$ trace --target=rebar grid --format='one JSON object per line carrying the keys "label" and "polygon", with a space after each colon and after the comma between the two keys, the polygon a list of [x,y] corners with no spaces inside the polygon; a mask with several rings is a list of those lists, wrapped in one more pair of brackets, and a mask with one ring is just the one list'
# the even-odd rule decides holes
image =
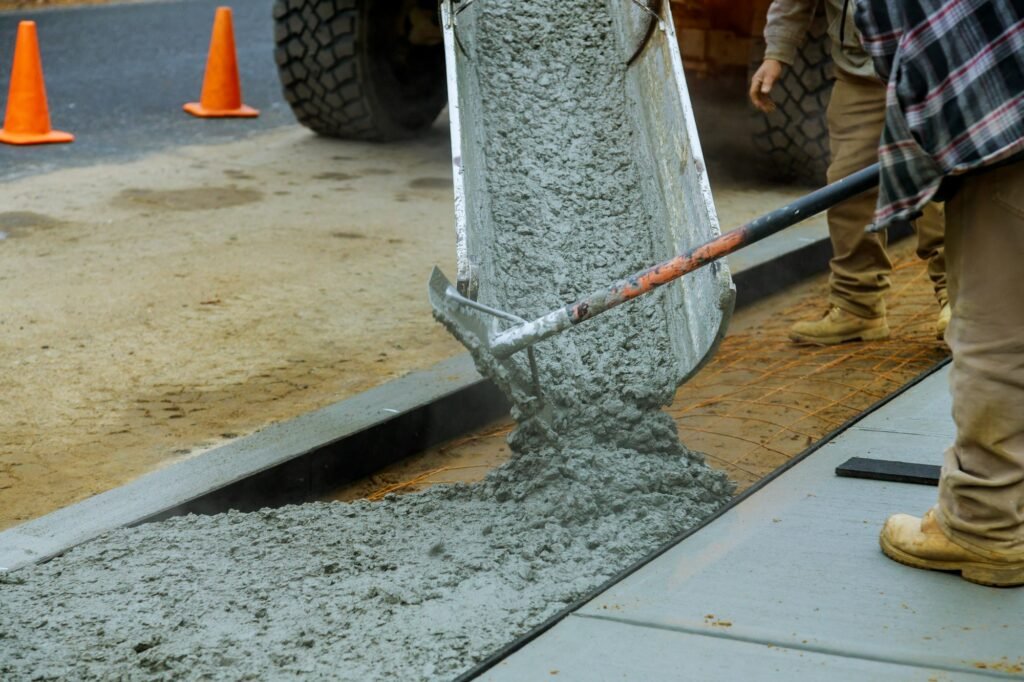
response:
{"label": "rebar grid", "polygon": [[895,247],[888,316],[892,337],[883,341],[825,347],[799,346],[787,340],[788,327],[795,322],[824,312],[828,286],[823,277],[793,296],[784,295],[766,302],[757,326],[741,323],[726,337],[717,355],[702,372],[681,388],[668,412],[675,418],[682,439],[690,448],[706,453],[710,463],[727,471],[741,491],[875,402],[887,396],[947,355],[943,342],[935,338],[934,326],[939,310],[925,264],[916,258],[910,245]]}
{"label": "rebar grid", "polygon": [[[890,248],[894,264],[888,314],[891,337],[884,341],[824,347],[800,346],[788,341],[787,330],[796,320],[812,318],[825,311],[828,287],[825,275],[785,291],[735,315],[731,331],[707,366],[679,390],[667,411],[676,420],[681,440],[693,450],[705,453],[711,465],[726,471],[740,492],[875,402],[891,394],[948,354],[943,342],[935,338],[934,325],[939,311],[924,262],[915,258],[912,239]],[[439,483],[482,478],[491,465],[463,464],[477,453],[493,453],[502,448],[513,424],[509,420],[434,448],[421,468],[406,470],[371,493],[368,499],[378,499],[391,492],[409,492]],[[470,477],[456,470],[476,469]]]}

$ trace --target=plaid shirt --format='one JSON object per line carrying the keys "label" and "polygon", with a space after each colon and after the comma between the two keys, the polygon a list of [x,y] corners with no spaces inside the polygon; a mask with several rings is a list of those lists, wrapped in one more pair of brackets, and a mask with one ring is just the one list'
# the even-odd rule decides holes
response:
{"label": "plaid shirt", "polygon": [[888,82],[885,125],[879,147],[880,191],[875,220],[879,226],[915,216],[936,193],[945,177],[964,173],[1005,159],[1024,149],[1024,0],[856,0],[856,21],[879,75]]}

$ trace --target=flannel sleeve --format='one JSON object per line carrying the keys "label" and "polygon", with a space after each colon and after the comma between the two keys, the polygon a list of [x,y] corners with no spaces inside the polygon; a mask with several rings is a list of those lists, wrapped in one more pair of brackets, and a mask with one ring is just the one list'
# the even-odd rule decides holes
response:
{"label": "flannel sleeve", "polygon": [[805,40],[811,23],[816,5],[816,0],[773,0],[769,7],[764,34],[766,44],[765,59],[774,59],[789,65],[793,64],[798,50]]}

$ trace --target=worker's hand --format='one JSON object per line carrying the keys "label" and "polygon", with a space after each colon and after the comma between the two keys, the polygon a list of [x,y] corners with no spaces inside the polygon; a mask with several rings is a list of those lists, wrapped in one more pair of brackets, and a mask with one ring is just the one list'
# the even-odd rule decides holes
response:
{"label": "worker's hand", "polygon": [[752,78],[749,93],[750,99],[754,106],[765,113],[769,113],[775,110],[776,106],[770,95],[772,88],[781,75],[784,64],[776,59],[765,59]]}

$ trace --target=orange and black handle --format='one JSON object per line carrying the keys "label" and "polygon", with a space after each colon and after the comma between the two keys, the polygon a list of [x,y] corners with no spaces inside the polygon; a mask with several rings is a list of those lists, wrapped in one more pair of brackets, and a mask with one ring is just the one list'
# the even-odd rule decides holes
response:
{"label": "orange and black handle", "polygon": [[498,357],[506,357],[530,345],[675,280],[706,265],[877,186],[880,169],[876,163],[767,214],[753,220],[712,240],[679,255],[620,280],[573,303],[553,311],[537,319],[503,331],[490,340],[491,351]]}

